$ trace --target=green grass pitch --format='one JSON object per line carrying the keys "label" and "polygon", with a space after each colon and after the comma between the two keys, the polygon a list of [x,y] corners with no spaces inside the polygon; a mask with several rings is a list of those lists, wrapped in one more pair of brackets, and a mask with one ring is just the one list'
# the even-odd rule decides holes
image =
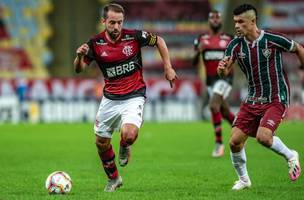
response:
{"label": "green grass pitch", "polygon": [[[96,151],[92,129],[92,124],[44,124],[32,125],[28,124],[12,125],[0,125],[0,200],[21,200],[68,199],[86,200],[105,199],[130,200],[135,199],[142,200],[149,199],[153,200],[182,199],[283,199],[304,199],[304,175],[296,182],[289,181],[286,160],[260,145],[252,137],[247,144],[247,152],[248,168],[252,183],[252,189],[236,192],[231,191],[232,184],[236,179],[236,175],[232,167],[229,155],[228,141],[230,133],[229,125],[224,125],[224,139],[226,144],[225,157],[218,159],[212,158],[211,153],[214,143],[214,138],[211,124],[206,122],[197,122],[195,123],[145,123],[141,130],[138,140],[132,147],[132,158],[129,164],[124,168],[118,167],[124,182],[124,186],[114,193],[104,193],[103,189],[106,182],[106,178],[99,161]],[[304,124],[299,122],[284,122],[280,127],[277,133],[288,146],[297,150],[300,156],[304,156]],[[48,195],[44,185],[46,177],[52,172],[57,170],[64,170],[72,177],[73,185],[71,193],[67,195]],[[113,139],[114,150],[118,153],[119,136],[116,132]]]}

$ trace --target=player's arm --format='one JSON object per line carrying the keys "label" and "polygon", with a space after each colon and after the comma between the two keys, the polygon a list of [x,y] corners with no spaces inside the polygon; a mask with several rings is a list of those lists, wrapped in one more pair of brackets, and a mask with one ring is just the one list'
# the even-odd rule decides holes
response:
{"label": "player's arm", "polygon": [[156,45],[160,54],[164,65],[164,69],[165,77],[170,83],[170,86],[173,87],[173,83],[177,78],[177,77],[176,73],[171,64],[169,53],[167,46],[163,38],[159,36],[157,36],[157,41]]}
{"label": "player's arm", "polygon": [[75,59],[74,60],[74,69],[76,73],[80,73],[81,72],[88,66],[84,60],[89,50],[89,48],[88,44],[84,43],[86,44],[81,45],[76,51],[77,55]]}
{"label": "player's arm", "polygon": [[296,53],[297,56],[300,61],[300,69],[304,70],[304,48],[301,46],[303,45],[301,45],[296,42],[294,42],[294,46],[293,47],[292,52]]}
{"label": "player's arm", "polygon": [[201,53],[202,51],[201,46],[199,40],[199,38],[196,38],[194,41],[194,47],[195,53],[192,63],[195,67],[196,66],[199,64],[200,60]]}
{"label": "player's arm", "polygon": [[217,70],[217,72],[220,77],[224,77],[228,76],[233,68],[234,64],[233,66],[233,61],[232,57],[226,56],[219,62]]}
{"label": "player's arm", "polygon": [[235,59],[236,59],[235,57],[234,50],[235,52],[235,47],[238,45],[239,41],[236,37],[235,39],[231,40],[227,47],[225,51],[225,55],[223,59],[219,62],[217,70],[219,77],[224,77],[229,75],[233,68]]}

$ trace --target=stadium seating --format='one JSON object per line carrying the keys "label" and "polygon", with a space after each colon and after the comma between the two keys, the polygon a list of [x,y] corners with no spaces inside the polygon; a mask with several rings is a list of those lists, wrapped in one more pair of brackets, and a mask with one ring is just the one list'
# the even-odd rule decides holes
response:
{"label": "stadium seating", "polygon": [[[47,76],[47,72],[45,68],[48,63],[50,63],[52,56],[49,50],[46,45],[47,41],[51,34],[51,30],[46,19],[46,15],[50,12],[52,8],[52,4],[50,0],[29,0],[25,1],[17,0],[1,0],[0,6],[3,10],[3,20],[5,24],[9,34],[10,38],[6,38],[7,42],[1,42],[2,46],[0,47],[7,49],[18,49],[24,51],[24,55],[28,57],[28,58],[32,64],[31,72],[24,72],[24,75],[32,76],[41,77]],[[32,73],[34,69],[35,73]]]}

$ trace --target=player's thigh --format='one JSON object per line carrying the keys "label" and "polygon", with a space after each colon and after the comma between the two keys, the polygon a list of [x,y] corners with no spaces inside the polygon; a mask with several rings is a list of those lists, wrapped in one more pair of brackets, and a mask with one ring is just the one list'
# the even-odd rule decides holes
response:
{"label": "player's thigh", "polygon": [[255,137],[259,126],[260,118],[259,113],[256,113],[254,107],[251,106],[247,104],[242,103],[240,108],[236,116],[232,126],[235,127],[239,129],[244,133],[249,136]]}
{"label": "player's thigh", "polygon": [[209,105],[212,107],[214,105],[218,105],[220,107],[222,103],[223,99],[223,96],[219,94],[215,93],[214,92],[210,99]]}
{"label": "player's thigh", "polygon": [[115,130],[119,128],[121,117],[119,103],[119,101],[115,101],[108,99],[104,97],[101,102],[98,111],[96,115],[96,118],[94,126],[94,130],[95,134],[101,137],[106,138],[111,138],[114,131]]}
{"label": "player's thigh", "polygon": [[135,98],[129,99],[123,104],[121,118],[121,126],[122,128],[125,124],[129,124],[128,126],[131,127],[130,124],[131,124],[135,126],[139,129],[141,126],[143,122],[144,109],[145,99],[144,97],[137,97]]}
{"label": "player's thigh", "polygon": [[269,129],[273,134],[281,122],[285,115],[286,110],[286,106],[285,105],[278,102],[276,102],[270,104],[260,122],[260,127],[263,127]]}
{"label": "player's thigh", "polygon": [[217,81],[216,82],[213,87],[213,93],[217,94],[223,97],[223,99],[226,99],[229,95],[230,92],[232,88],[230,84],[226,81],[221,79]]}

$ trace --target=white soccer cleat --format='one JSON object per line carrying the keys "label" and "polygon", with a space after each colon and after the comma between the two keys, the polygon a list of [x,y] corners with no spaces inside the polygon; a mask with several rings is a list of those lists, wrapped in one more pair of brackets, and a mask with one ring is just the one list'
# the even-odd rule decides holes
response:
{"label": "white soccer cleat", "polygon": [[216,143],[216,145],[212,153],[212,157],[220,157],[224,156],[224,145],[219,143]]}
{"label": "white soccer cleat", "polygon": [[113,192],[117,189],[123,185],[121,176],[117,177],[119,178],[113,179],[108,180],[108,182],[104,189],[105,192]]}
{"label": "white soccer cleat", "polygon": [[288,160],[289,174],[290,178],[292,181],[296,181],[299,177],[301,173],[301,169],[299,160],[299,156],[297,152],[294,150],[291,151],[295,154],[294,155],[291,159]]}
{"label": "white soccer cleat", "polygon": [[121,146],[120,145],[119,154],[119,162],[120,166],[124,167],[125,166],[128,164],[130,157],[130,146],[125,147]]}
{"label": "white soccer cleat", "polygon": [[232,190],[237,191],[242,190],[248,188],[252,187],[251,186],[251,182],[249,178],[246,182],[241,180],[239,180],[235,181],[234,186],[233,185]]}

